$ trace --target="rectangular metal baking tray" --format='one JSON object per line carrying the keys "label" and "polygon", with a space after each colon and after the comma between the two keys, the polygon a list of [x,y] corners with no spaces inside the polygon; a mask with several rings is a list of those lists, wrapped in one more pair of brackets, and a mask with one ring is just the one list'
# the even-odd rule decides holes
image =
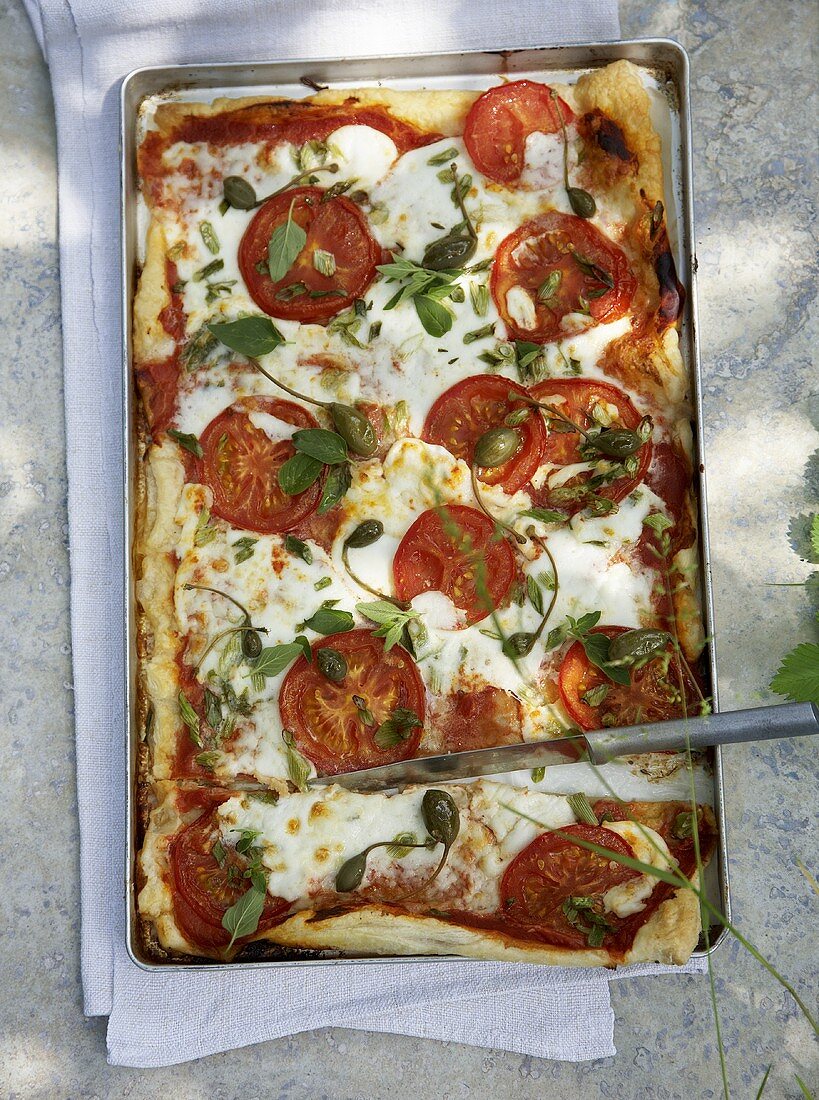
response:
{"label": "rectangular metal baking tray", "polygon": [[[137,466],[136,397],[132,371],[132,304],[136,285],[138,246],[136,154],[138,108],[146,96],[163,95],[178,99],[212,99],[218,94],[267,94],[297,98],[310,93],[304,82],[345,86],[385,84],[397,88],[484,88],[497,75],[533,76],[544,81],[571,78],[623,58],[649,71],[664,91],[669,107],[662,129],[667,221],[680,279],[687,292],[681,332],[681,349],[691,380],[694,411],[695,471],[699,506],[702,597],[714,709],[718,709],[704,453],[701,380],[698,340],[693,214],[691,130],[688,57],[681,45],[669,39],[648,39],[616,42],[486,51],[464,51],[372,58],[343,58],[168,66],[136,69],[123,80],[120,97],[123,396],[125,628],[126,767],[129,780],[127,804],[128,817],[124,885],[127,904],[127,951],[135,964],[146,970],[227,969],[348,962],[377,962],[446,959],[452,956],[339,957],[328,952],[313,958],[297,952],[292,957],[227,963],[160,961],[146,953],[139,932],[135,886],[138,831],[136,791],[136,762],[139,739],[136,710],[137,698],[136,615],[132,547],[134,538]],[[714,808],[719,830],[719,849],[708,870],[709,890],[730,919],[730,906],[721,753],[714,750]],[[716,948],[726,932],[712,928],[711,947],[693,952],[700,959]]]}

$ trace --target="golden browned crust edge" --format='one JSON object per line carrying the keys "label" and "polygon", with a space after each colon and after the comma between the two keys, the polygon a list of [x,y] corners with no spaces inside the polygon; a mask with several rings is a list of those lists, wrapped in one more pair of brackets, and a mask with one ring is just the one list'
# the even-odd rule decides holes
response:
{"label": "golden browned crust edge", "polygon": [[[681,887],[660,905],[637,934],[630,950],[622,957],[603,949],[570,950],[526,941],[504,932],[474,928],[434,916],[398,912],[391,906],[371,904],[328,916],[311,909],[301,910],[274,928],[253,938],[252,942],[273,944],[294,949],[337,950],[346,954],[387,956],[458,955],[465,958],[566,966],[615,967],[644,961],[681,965],[687,961],[697,943],[700,930],[699,905],[694,891]],[[200,811],[181,813],[175,799],[181,785],[158,781],[154,786],[156,803],[138,860],[139,882],[138,908],[141,918],[153,927],[162,949],[174,953],[220,957],[219,952],[204,952],[187,940],[175,921],[171,893],[166,883],[168,846],[176,833]],[[664,803],[639,802],[639,823],[649,828],[662,822]],[[708,822],[714,821],[709,809],[703,808]]]}

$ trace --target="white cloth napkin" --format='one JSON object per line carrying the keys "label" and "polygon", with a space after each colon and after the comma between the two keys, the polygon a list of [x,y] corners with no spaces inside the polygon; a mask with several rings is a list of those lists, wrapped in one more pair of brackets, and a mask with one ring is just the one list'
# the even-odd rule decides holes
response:
{"label": "white cloth napkin", "polygon": [[111,1063],[146,1067],[177,1063],[241,1045],[329,1025],[402,1033],[568,1060],[599,1058],[615,1053],[607,974],[470,962],[355,964],[261,970],[250,973],[169,975],[143,972],[126,955],[123,880],[125,769],[123,718],[121,531],[121,437],[118,168],[118,86],[123,75],[138,66],[188,62],[427,51],[479,47],[490,48],[617,38],[619,30],[616,0],[587,0],[570,4],[549,0],[517,0],[500,8],[494,0],[433,4],[412,0],[266,0],[140,0],[24,0],[51,71],[58,130],[60,241],[71,568],[71,597],[82,884],[82,971],[87,1015],[109,1015],[108,1050]]}

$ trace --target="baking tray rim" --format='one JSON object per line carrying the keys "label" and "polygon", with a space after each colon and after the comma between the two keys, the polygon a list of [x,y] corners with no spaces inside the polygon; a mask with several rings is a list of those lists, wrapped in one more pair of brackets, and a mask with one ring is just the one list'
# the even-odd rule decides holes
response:
{"label": "baking tray rim", "polygon": [[[690,107],[690,62],[684,46],[670,38],[648,38],[492,49],[483,48],[348,58],[330,57],[256,61],[200,63],[138,67],[123,77],[120,88],[120,206],[123,452],[124,688],[126,711],[125,761],[127,778],[125,875],[126,949],[131,962],[145,971],[236,970],[336,963],[376,963],[461,960],[462,956],[345,956],[302,959],[265,959],[226,963],[203,961],[185,962],[148,960],[142,954],[137,930],[136,891],[135,764],[137,741],[135,714],[135,609],[132,546],[134,515],[135,440],[133,431],[132,320],[136,243],[133,158],[138,107],[143,96],[181,88],[225,88],[224,76],[245,74],[234,86],[251,87],[254,82],[269,86],[273,74],[315,75],[335,83],[346,83],[344,76],[332,77],[320,72],[322,66],[342,67],[343,72],[377,64],[461,61],[451,72],[423,75],[471,75],[469,64],[479,58],[495,59],[496,70],[489,66],[483,76],[514,70],[514,59],[522,60],[521,71],[531,62],[544,61],[552,68],[594,68],[624,58],[654,69],[665,68],[678,93],[679,147],[671,150],[672,160],[678,160],[680,199],[677,250],[683,261],[680,275],[687,292],[682,330],[693,398],[702,605],[708,643],[708,656],[714,709],[718,709],[716,652],[714,643],[713,602],[705,462],[701,366],[699,352],[695,245],[693,207],[692,134]],[[714,807],[718,828],[717,872],[723,913],[730,920],[731,910],[721,749],[714,749]],[[694,951],[692,958],[706,958],[722,943],[728,931],[723,927],[706,950]],[[134,85],[151,80],[167,80],[164,85],[134,93]],[[350,73],[352,79],[375,80]]]}

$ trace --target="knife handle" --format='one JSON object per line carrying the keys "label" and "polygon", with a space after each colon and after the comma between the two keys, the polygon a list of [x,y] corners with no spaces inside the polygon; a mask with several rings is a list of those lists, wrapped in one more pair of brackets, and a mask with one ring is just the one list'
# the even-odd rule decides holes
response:
{"label": "knife handle", "polygon": [[696,750],[719,745],[796,737],[819,733],[819,708],[810,703],[790,703],[661,722],[648,725],[601,730],[585,733],[591,761],[601,765],[614,757],[666,750],[681,751],[687,747]]}

